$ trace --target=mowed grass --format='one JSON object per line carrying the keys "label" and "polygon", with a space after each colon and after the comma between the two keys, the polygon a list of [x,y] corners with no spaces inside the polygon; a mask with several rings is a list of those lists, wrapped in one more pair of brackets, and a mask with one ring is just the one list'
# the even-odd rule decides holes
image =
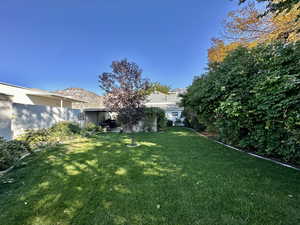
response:
{"label": "mowed grass", "polygon": [[136,135],[140,146],[135,148],[125,147],[129,140],[126,135],[114,134],[104,134],[94,139],[77,139],[68,144],[53,148],[26,158],[18,168],[1,178],[0,189],[0,225],[7,225],[98,225],[102,224],[109,225],[125,224],[130,225],[229,225],[241,224],[254,225],[279,225],[300,224],[300,172],[287,168],[231,150],[204,138],[186,129],[175,128],[162,133],[145,133]]}

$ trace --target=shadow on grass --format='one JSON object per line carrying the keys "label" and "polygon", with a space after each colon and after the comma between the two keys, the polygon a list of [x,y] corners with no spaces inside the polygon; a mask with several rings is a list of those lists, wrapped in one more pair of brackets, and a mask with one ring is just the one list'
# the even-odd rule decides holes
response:
{"label": "shadow on grass", "polygon": [[[299,212],[299,176],[289,170],[279,172],[278,167],[263,163],[240,154],[227,151],[213,143],[198,137],[191,132],[180,128],[176,128],[162,134],[145,133],[137,134],[136,138],[140,145],[136,148],[127,148],[126,144],[131,141],[126,135],[114,134],[104,134],[98,138],[75,140],[72,143],[55,147],[26,159],[25,163],[4,178],[11,179],[13,183],[0,185],[0,224],[10,225],[27,224],[36,225],[75,224],[187,224],[271,224],[270,221],[290,221],[284,224],[293,224],[300,221]],[[270,170],[265,174],[261,174],[265,170]],[[293,198],[287,197],[293,194]]]}
{"label": "shadow on grass", "polygon": [[[169,165],[170,168],[166,168],[167,164],[159,165],[157,161],[160,157],[157,153],[162,146],[152,142],[140,141],[140,148],[130,149],[125,146],[129,140],[126,136],[112,134],[87,141],[75,141],[68,145],[61,145],[35,155],[23,162],[27,165],[20,166],[4,179],[14,180],[12,184],[1,184],[0,191],[1,197],[6,196],[6,201],[1,201],[0,221],[8,224],[123,224],[130,214],[130,220],[140,222],[146,218],[158,222],[153,215],[157,207],[156,201],[145,205],[145,201],[150,200],[152,194],[149,187],[153,185],[154,177],[161,177],[172,172],[176,166]],[[124,214],[118,212],[122,209]]]}

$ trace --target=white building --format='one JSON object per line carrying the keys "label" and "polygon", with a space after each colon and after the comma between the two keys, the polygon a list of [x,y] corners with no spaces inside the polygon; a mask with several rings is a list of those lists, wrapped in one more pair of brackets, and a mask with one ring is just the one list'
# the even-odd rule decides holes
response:
{"label": "white building", "polygon": [[58,94],[38,89],[28,88],[0,82],[0,136],[9,139],[14,138],[23,133],[29,129],[35,129],[48,128],[61,121],[69,121],[80,122],[80,115],[81,111],[77,109],[72,109],[72,104],[75,103],[84,102],[83,101],[68,97]]}
{"label": "white building", "polygon": [[181,116],[184,109],[184,108],[179,106],[181,99],[179,95],[184,92],[182,91],[184,90],[173,91],[168,94],[166,94],[159,92],[152,93],[148,98],[146,103],[146,107],[158,107],[164,110],[165,110],[167,119],[173,121],[174,123],[177,119],[182,120],[182,116]]}

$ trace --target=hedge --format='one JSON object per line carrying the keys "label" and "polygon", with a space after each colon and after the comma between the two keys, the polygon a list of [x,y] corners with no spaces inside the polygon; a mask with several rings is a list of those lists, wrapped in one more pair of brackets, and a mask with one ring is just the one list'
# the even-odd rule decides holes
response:
{"label": "hedge", "polygon": [[158,130],[162,130],[166,128],[167,122],[165,114],[165,112],[163,109],[156,107],[150,107],[148,108],[144,108],[144,119],[146,127],[148,126],[150,127],[152,126],[153,118],[157,117],[157,126]]}
{"label": "hedge", "polygon": [[232,52],[220,63],[210,64],[207,73],[202,76],[197,78],[189,88],[182,101],[183,106],[195,114],[199,120],[211,129],[213,129],[219,133],[219,138],[224,142],[267,155],[277,157],[289,162],[300,163],[300,42],[293,43],[289,44],[278,42],[270,44],[263,44],[251,49],[240,47]]}

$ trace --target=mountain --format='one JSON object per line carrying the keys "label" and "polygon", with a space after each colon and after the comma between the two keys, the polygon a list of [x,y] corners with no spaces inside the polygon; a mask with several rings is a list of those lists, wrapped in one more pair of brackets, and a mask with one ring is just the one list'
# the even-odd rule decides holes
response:
{"label": "mountain", "polygon": [[93,92],[86,90],[82,88],[66,88],[68,89],[54,91],[54,93],[60,94],[67,97],[71,97],[76,99],[85,101],[88,103],[73,103],[72,107],[76,109],[80,109],[95,108],[105,108],[105,107],[103,103],[103,96],[100,96]]}

